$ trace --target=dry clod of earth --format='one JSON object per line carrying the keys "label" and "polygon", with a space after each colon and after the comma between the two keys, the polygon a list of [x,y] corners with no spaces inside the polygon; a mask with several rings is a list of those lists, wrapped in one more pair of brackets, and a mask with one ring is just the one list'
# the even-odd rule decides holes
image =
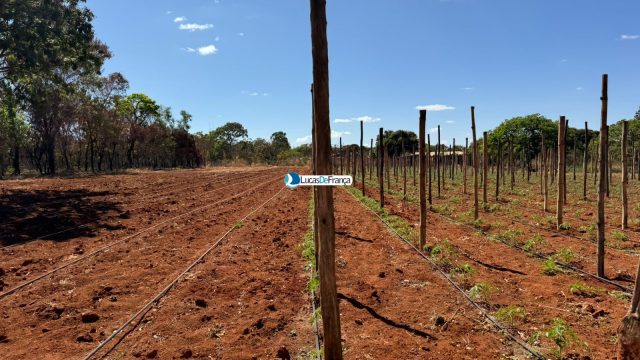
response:
{"label": "dry clod of earth", "polygon": [[198,307],[202,308],[206,308],[208,306],[207,302],[203,299],[198,299],[196,300],[195,301],[195,305]]}
{"label": "dry clod of earth", "polygon": [[191,358],[193,355],[192,350],[188,349],[184,349],[181,353],[180,358],[185,359]]}
{"label": "dry clod of earth", "polygon": [[281,346],[277,352],[277,358],[279,359],[286,360],[290,360],[291,358],[290,354],[287,348],[283,346],[282,348]]}
{"label": "dry clod of earth", "polygon": [[81,321],[84,323],[92,323],[97,322],[100,318],[100,317],[97,313],[90,311],[88,311],[81,314]]}

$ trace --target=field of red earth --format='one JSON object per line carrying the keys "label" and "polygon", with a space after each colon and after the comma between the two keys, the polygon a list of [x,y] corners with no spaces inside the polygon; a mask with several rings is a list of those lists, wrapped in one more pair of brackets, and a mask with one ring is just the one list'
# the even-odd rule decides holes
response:
{"label": "field of red earth", "polygon": [[[587,201],[582,200],[582,175],[579,171],[575,183],[571,171],[567,175],[568,198],[564,213],[564,230],[556,231],[555,217],[557,185],[549,183],[549,212],[544,213],[539,177],[532,177],[528,183],[518,170],[513,190],[508,175],[497,202],[495,196],[495,175],[488,177],[488,205],[483,209],[482,185],[479,193],[480,221],[473,221],[473,180],[471,167],[467,175],[467,194],[463,193],[462,171],[459,167],[453,180],[448,172],[441,196],[437,196],[437,177],[432,179],[433,203],[429,214],[428,237],[426,253],[444,269],[457,279],[460,286],[470,294],[478,283],[489,290],[477,298],[487,312],[501,319],[506,327],[549,357],[606,359],[615,358],[617,326],[628,310],[637,266],[640,243],[640,209],[636,206],[640,188],[638,180],[629,180],[630,212],[628,230],[620,231],[621,211],[619,174],[614,174],[610,197],[606,201],[606,235],[605,278],[595,277],[596,267],[596,196],[592,174],[589,174]],[[389,215],[394,215],[416,227],[419,222],[418,189],[413,183],[413,173],[408,170],[406,196],[402,174],[390,175],[390,190],[385,179],[385,206]],[[560,350],[545,333],[556,327],[560,318],[576,337]],[[367,197],[379,200],[377,178],[367,176]]]}
{"label": "field of red earth", "polygon": [[[319,359],[316,316],[309,287],[311,265],[303,255],[303,243],[310,231],[310,192],[308,188],[284,189],[282,179],[289,168],[256,167],[142,172],[88,177],[14,180],[0,183],[1,198],[0,237],[0,352],[2,359],[176,359]],[[470,176],[467,195],[462,194],[460,172],[453,183],[449,178],[440,198],[434,193],[433,211],[429,213],[427,250],[422,254],[413,245],[419,217],[415,187],[410,176],[406,199],[402,200],[402,181],[392,180],[384,212],[355,188],[334,190],[336,225],[336,268],[344,356],[348,359],[527,359],[536,354],[539,358],[614,359],[616,327],[627,310],[637,258],[634,242],[640,240],[635,226],[607,248],[607,279],[593,278],[595,246],[587,226],[593,222],[593,188],[588,202],[577,201],[570,190],[565,222],[571,227],[558,234],[540,209],[537,181],[519,181],[512,192],[507,185],[497,206],[491,195],[487,211],[481,211],[482,222],[473,224]],[[616,188],[614,182],[607,210],[610,222],[616,221]],[[367,197],[378,199],[375,176],[368,182]],[[635,197],[640,187],[632,185],[630,193]],[[631,220],[638,216],[634,207]]]}

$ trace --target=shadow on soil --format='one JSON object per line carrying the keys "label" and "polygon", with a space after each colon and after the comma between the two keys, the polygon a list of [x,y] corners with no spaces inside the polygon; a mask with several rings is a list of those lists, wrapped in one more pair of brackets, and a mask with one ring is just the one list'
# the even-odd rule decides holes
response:
{"label": "shadow on soil", "polygon": [[122,226],[112,226],[106,223],[108,216],[122,212],[119,203],[94,198],[107,196],[113,193],[103,191],[99,192],[84,190],[19,190],[2,193],[0,199],[0,246],[5,246],[37,240],[64,241],[79,237],[93,236],[101,229],[116,230]]}

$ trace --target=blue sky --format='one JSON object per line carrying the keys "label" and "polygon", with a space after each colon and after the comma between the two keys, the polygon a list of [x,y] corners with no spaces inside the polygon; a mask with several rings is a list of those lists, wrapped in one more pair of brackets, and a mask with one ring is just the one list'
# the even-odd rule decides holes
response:
{"label": "blue sky", "polygon": [[[470,132],[469,105],[475,105],[478,130],[489,130],[507,118],[538,112],[553,119],[565,114],[573,127],[586,121],[595,129],[599,120],[601,74],[609,73],[609,122],[632,117],[640,105],[640,1],[630,0],[328,0],[327,5],[330,64],[331,126],[335,136],[343,135],[343,143],[359,142],[359,118],[365,118],[365,141],[375,136],[379,128],[417,130],[418,106],[434,105],[426,116],[429,130],[441,124],[443,138],[449,142],[454,136],[459,145]],[[115,56],[105,64],[105,72],[121,71],[130,82],[132,92],[143,92],[175,111],[185,109],[194,115],[192,131],[206,131],[230,121],[238,121],[246,126],[251,138],[267,138],[275,131],[284,130],[293,146],[307,141],[310,133],[310,84],[312,80],[308,0],[87,0],[96,17],[94,23],[98,37],[109,45]]]}

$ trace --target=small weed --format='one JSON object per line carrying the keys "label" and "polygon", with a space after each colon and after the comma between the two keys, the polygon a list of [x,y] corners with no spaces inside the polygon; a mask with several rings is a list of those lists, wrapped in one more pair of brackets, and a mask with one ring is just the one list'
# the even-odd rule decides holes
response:
{"label": "small weed", "polygon": [[568,231],[572,229],[572,226],[570,224],[566,223],[563,223],[559,225],[559,229],[561,230]]}
{"label": "small weed", "polygon": [[595,236],[597,228],[596,224],[588,224],[590,225],[580,227],[580,231],[585,233],[592,237]]}
{"label": "small weed", "polygon": [[631,294],[622,291],[614,290],[609,292],[609,295],[617,299],[622,300],[631,300]]}
{"label": "small weed", "polygon": [[498,211],[499,209],[500,211],[500,204],[495,203],[497,204],[493,204],[486,206],[485,207],[485,211],[490,212],[488,213],[493,213]]}
{"label": "small weed", "polygon": [[544,274],[549,276],[553,276],[563,271],[562,270],[562,269],[556,262],[553,258],[549,258],[543,262],[543,268],[542,270]]}
{"label": "small weed", "polygon": [[575,255],[572,249],[570,248],[563,248],[559,250],[558,250],[555,255],[554,254],[553,258],[565,264],[570,264],[575,261]]}
{"label": "small weed", "polygon": [[499,320],[504,322],[508,324],[512,324],[516,321],[526,321],[526,313],[523,307],[508,306],[499,309],[495,314],[495,317]]}
{"label": "small weed", "polygon": [[544,238],[541,234],[537,234],[532,237],[526,241],[523,247],[526,251],[530,251],[534,250],[537,246],[544,243]]}
{"label": "small weed", "polygon": [[589,297],[589,298],[597,296],[600,293],[604,292],[604,289],[601,289],[588,286],[581,282],[577,282],[569,286],[569,292],[574,295],[584,297]]}
{"label": "small weed", "polygon": [[437,265],[441,267],[447,272],[451,267],[452,261],[457,255],[457,249],[446,239],[441,242],[436,244],[431,248],[429,253],[431,258]]}
{"label": "small weed", "polygon": [[626,241],[628,240],[628,236],[623,231],[619,230],[614,230],[612,233],[612,235],[615,240],[622,241]]}
{"label": "small weed", "polygon": [[449,199],[450,202],[455,203],[455,204],[460,203],[461,199],[462,198],[458,195],[453,195],[455,196],[451,196]]}
{"label": "small weed", "polygon": [[312,326],[315,326],[316,322],[320,319],[322,319],[321,307],[317,307],[313,313],[311,315],[310,322]]}
{"label": "small weed", "polygon": [[234,229],[239,229],[243,227],[244,225],[244,223],[240,221],[239,221],[233,224],[233,226]]}
{"label": "small weed", "polygon": [[560,318],[554,318],[551,323],[551,328],[545,330],[544,335],[555,343],[557,347],[552,354],[561,359],[566,348],[572,345],[584,346],[585,345],[578,337],[574,330],[572,330],[564,320]]}
{"label": "small weed", "polygon": [[446,204],[433,204],[431,207],[432,210],[437,213],[440,214],[447,216],[451,215],[453,211],[450,205]]}
{"label": "small weed", "polygon": [[488,283],[482,282],[476,284],[469,290],[468,294],[471,299],[475,301],[487,301],[491,295],[495,293],[498,290],[494,286]]}

